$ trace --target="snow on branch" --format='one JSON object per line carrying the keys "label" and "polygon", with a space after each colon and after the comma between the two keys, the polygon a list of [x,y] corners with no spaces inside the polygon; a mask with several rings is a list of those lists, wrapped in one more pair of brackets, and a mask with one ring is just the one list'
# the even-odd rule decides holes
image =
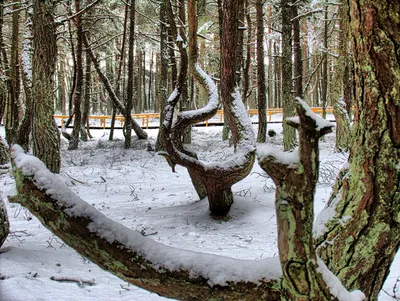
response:
{"label": "snow on branch", "polygon": [[[124,260],[132,265],[139,264],[140,268],[131,267],[130,271],[118,272],[119,276],[131,282],[145,276],[141,273],[150,270],[157,274],[173,273],[168,277],[182,277],[182,273],[189,275],[189,281],[198,282],[202,278],[208,286],[225,286],[232,283],[249,282],[261,284],[281,277],[282,274],[278,258],[269,258],[255,261],[234,259],[215,255],[183,250],[161,244],[108,218],[80,198],[72,191],[36,157],[25,154],[22,148],[17,145],[13,145],[12,154],[16,175],[19,195],[17,199],[42,221],[46,226],[50,228],[67,243],[77,250],[73,243],[83,238],[91,250],[85,250],[84,255],[102,266],[106,265],[93,253],[108,251],[97,247],[90,248],[90,239],[100,239],[104,244],[108,243],[115,251],[122,252]],[[50,206],[54,207],[52,213],[54,218],[54,212],[62,213],[64,221],[50,221],[45,218],[39,218]],[[25,191],[30,180],[38,191],[32,193],[32,187]],[[51,201],[38,200],[39,191]],[[73,225],[69,228],[59,229],[60,224],[67,225]],[[115,253],[111,253],[106,256],[114,257]],[[72,232],[76,229],[80,229],[77,233]],[[83,229],[78,228],[87,223]],[[66,237],[73,238],[69,241]],[[101,244],[97,240],[95,244]],[[33,206],[28,203],[34,202]]]}

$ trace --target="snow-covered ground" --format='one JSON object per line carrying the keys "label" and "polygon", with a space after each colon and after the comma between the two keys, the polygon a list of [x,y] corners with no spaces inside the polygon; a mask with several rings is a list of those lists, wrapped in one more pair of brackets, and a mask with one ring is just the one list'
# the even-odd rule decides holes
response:
{"label": "snow-covered ground", "polygon": [[[256,163],[250,175],[233,187],[235,201],[228,221],[217,221],[209,217],[207,201],[199,200],[186,170],[178,165],[174,174],[164,158],[147,151],[147,142],[135,141],[132,150],[123,149],[122,133],[120,129],[116,133],[118,141],[109,142],[107,131],[91,131],[96,136],[93,140],[80,144],[80,150],[67,151],[67,142],[62,140],[62,168],[59,178],[83,199],[110,218],[163,244],[183,249],[242,259],[258,260],[277,255],[275,210],[274,205],[274,185]],[[67,246],[49,231],[22,206],[6,202],[12,231],[0,252],[0,301],[45,300],[139,300],[154,301],[167,299],[135,287],[104,271]],[[316,194],[315,213],[320,212],[329,197],[332,182],[339,169],[346,160],[346,155],[334,153],[334,132],[321,141],[321,175]],[[193,128],[193,147],[202,159],[210,161],[223,161],[233,153],[226,143],[221,141],[221,127]],[[0,175],[0,191],[3,198],[15,193],[14,182],[10,174],[4,173]],[[400,259],[398,255],[384,287],[388,293],[393,294],[393,288],[400,273]],[[281,124],[270,124],[269,129],[274,128],[279,135],[268,139],[268,143],[280,147],[282,138]],[[150,140],[153,145],[158,130],[149,130]],[[379,301],[395,300],[382,291]],[[63,279],[81,280],[81,283],[53,280]]]}

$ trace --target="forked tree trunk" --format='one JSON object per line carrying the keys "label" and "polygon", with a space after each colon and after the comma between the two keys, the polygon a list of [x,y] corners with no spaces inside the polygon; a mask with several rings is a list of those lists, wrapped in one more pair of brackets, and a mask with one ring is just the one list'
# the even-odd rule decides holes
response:
{"label": "forked tree trunk", "polygon": [[357,288],[363,290],[370,300],[376,300],[379,292],[388,273],[390,265],[400,246],[400,112],[399,84],[400,63],[397,58],[400,41],[398,33],[400,26],[399,3],[388,0],[355,0],[350,2],[351,25],[355,71],[355,122],[353,131],[356,136],[351,147],[348,170],[344,170],[336,186],[336,191],[329,203],[331,207],[336,208],[336,215],[326,226],[326,230],[318,239],[319,253],[331,269],[342,281],[348,289]]}
{"label": "forked tree trunk", "polygon": [[[292,153],[281,154],[276,156],[276,151],[259,149],[258,153],[260,166],[269,174],[276,184],[276,196],[275,201],[278,229],[278,246],[283,275],[281,284],[283,292],[282,300],[338,300],[331,292],[324,278],[318,270],[322,265],[317,259],[312,233],[313,223],[313,211],[315,187],[318,179],[319,159],[318,141],[320,137],[330,132],[333,126],[325,121],[318,120],[317,116],[312,117],[310,108],[299,98],[297,110],[300,120],[289,124],[299,130],[299,150]],[[284,160],[279,160],[283,155],[288,157]]]}
{"label": "forked tree trunk", "polygon": [[[190,66],[194,75],[208,93],[208,106],[198,110],[181,112],[172,126],[172,118],[175,106],[182,92],[183,86],[186,79],[187,53],[180,40],[178,44],[181,55],[181,69],[175,91],[171,95],[164,113],[167,119],[164,123],[166,135],[166,146],[169,154],[174,162],[187,168],[200,198],[208,197],[211,215],[218,217],[225,217],[228,213],[233,201],[231,186],[249,174],[254,163],[255,151],[255,139],[250,119],[242,114],[245,110],[241,98],[240,90],[236,89],[238,84],[236,74],[237,65],[235,60],[237,56],[236,34],[238,34],[238,9],[244,2],[228,4],[224,9],[223,24],[225,33],[222,39],[221,54],[222,63],[221,86],[221,94],[226,118],[232,133],[233,141],[240,151],[230,160],[236,164],[227,164],[230,162],[215,162],[205,164],[196,158],[196,154],[185,149],[182,143],[182,135],[187,127],[195,123],[206,120],[215,114],[218,109],[218,89],[210,77],[202,71],[197,62],[198,51],[196,42],[197,24],[194,1],[188,1]],[[172,22],[171,30],[174,36],[178,35],[177,30]],[[168,7],[169,15],[173,15],[170,3]]]}

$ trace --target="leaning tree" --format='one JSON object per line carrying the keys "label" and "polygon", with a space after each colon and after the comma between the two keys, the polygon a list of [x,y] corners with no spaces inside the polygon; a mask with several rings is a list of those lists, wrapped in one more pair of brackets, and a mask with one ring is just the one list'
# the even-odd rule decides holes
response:
{"label": "leaning tree", "polygon": [[[349,163],[342,172],[327,208],[317,220],[318,228],[313,222],[312,204],[318,171],[318,138],[331,130],[331,125],[315,116],[301,99],[297,101],[298,117],[288,119],[288,124],[298,129],[300,140],[299,149],[291,154],[263,148],[258,151],[260,164],[273,178],[277,187],[276,194],[277,215],[279,231],[279,259],[267,259],[256,261],[244,261],[180,250],[161,245],[108,219],[74,194],[36,158],[25,154],[20,146],[14,146],[12,153],[18,194],[14,200],[25,206],[58,236],[84,256],[129,282],[162,295],[183,300],[361,300],[376,300],[380,289],[389,271],[389,266],[398,250],[400,239],[400,115],[399,84],[400,64],[397,53],[400,43],[399,3],[387,0],[352,0],[350,10],[355,70],[355,121]],[[341,285],[339,281],[348,289],[361,289],[365,295],[358,291],[349,294]],[[280,262],[282,269],[276,269]]]}

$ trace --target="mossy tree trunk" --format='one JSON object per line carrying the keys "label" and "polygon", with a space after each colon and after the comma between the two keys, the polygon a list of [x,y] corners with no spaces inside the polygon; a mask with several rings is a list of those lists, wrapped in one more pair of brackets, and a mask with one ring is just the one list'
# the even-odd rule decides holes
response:
{"label": "mossy tree trunk", "polygon": [[319,254],[348,289],[357,288],[363,290],[370,300],[376,300],[379,292],[388,273],[390,265],[400,246],[400,104],[400,65],[398,50],[400,46],[399,30],[400,26],[400,5],[399,1],[381,0],[355,0],[350,2],[350,24],[352,35],[355,75],[355,122],[353,132],[355,137],[351,147],[348,170],[343,170],[341,178],[336,185],[336,191],[330,200],[331,206],[336,204],[336,215],[327,226],[325,233],[318,238]]}
{"label": "mossy tree trunk", "polygon": [[1,198],[0,201],[0,249],[3,244],[9,233],[9,222],[7,213],[6,206],[3,200]]}
{"label": "mossy tree trunk", "polygon": [[332,125],[327,125],[319,128],[314,119],[309,117],[305,103],[299,100],[297,110],[301,123],[289,123],[299,130],[299,157],[291,163],[281,163],[273,153],[259,159],[260,166],[269,174],[276,184],[276,196],[275,201],[278,229],[278,246],[283,275],[281,284],[283,292],[282,300],[338,300],[332,294],[321,274],[317,270],[319,265],[316,255],[312,233],[313,223],[313,211],[315,187],[318,179],[319,157],[318,140],[325,134],[331,131]]}
{"label": "mossy tree trunk", "polygon": [[54,110],[53,76],[55,71],[55,65],[57,56],[56,35],[56,27],[54,21],[54,1],[46,1],[34,0],[33,5],[34,13],[32,17],[33,47],[34,48],[33,61],[32,96],[34,102],[33,139],[33,151],[36,156],[43,161],[52,172],[58,173],[60,169],[60,138],[58,129],[53,118]]}

